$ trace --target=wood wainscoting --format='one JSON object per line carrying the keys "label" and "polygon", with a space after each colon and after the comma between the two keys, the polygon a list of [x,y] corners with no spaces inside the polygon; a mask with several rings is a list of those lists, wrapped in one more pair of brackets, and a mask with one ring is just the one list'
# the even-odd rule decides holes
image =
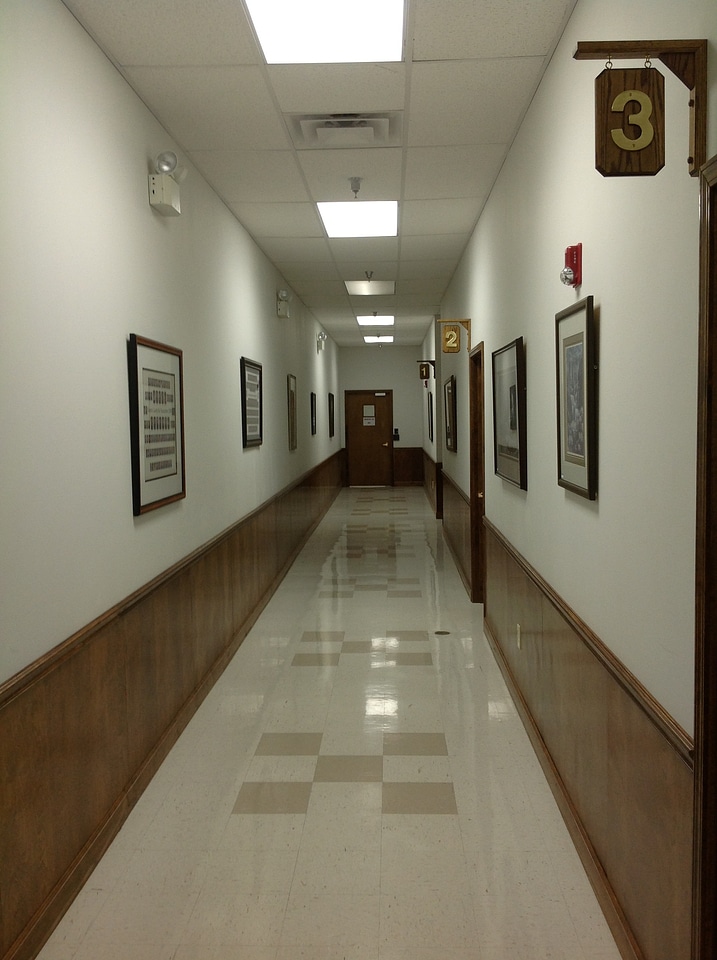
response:
{"label": "wood wainscoting", "polygon": [[442,519],[443,513],[443,495],[442,472],[442,464],[436,462],[423,450],[423,479],[424,491],[433,508],[435,519]]}
{"label": "wood wainscoting", "polygon": [[423,485],[423,450],[419,447],[394,447],[393,453],[394,473],[394,486]]}
{"label": "wood wainscoting", "polygon": [[465,495],[449,476],[443,472],[442,477],[443,501],[443,530],[444,538],[453,556],[459,573],[469,595],[471,596],[472,571],[471,566],[471,527],[470,504],[469,498]]}
{"label": "wood wainscoting", "polygon": [[[486,520],[487,558],[485,629],[623,956],[657,960],[690,960],[693,771],[692,741],[646,690],[493,526]],[[516,624],[521,626],[519,647]]]}
{"label": "wood wainscoting", "polygon": [[0,687],[0,861],[3,870],[0,910],[0,956],[7,960],[27,960],[34,957],[92,871],[176,739],[235,652],[296,555],[345,482],[344,451],[339,452],[245,518],[144,587]]}

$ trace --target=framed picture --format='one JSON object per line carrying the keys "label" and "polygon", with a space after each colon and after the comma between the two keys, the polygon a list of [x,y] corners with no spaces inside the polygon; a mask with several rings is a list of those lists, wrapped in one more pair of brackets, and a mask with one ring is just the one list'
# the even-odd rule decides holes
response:
{"label": "framed picture", "polygon": [[128,342],[128,360],[133,513],[136,516],[186,497],[183,419],[183,359],[181,350],[132,334]]}
{"label": "framed picture", "polygon": [[241,377],[242,431],[243,448],[261,445],[263,438],[263,408],[262,385],[262,365],[242,356],[240,361]]}
{"label": "framed picture", "polygon": [[492,354],[494,465],[495,474],[527,491],[526,396],[525,352],[523,338],[519,337]]}
{"label": "framed picture", "polygon": [[329,438],[333,438],[335,434],[335,399],[334,394],[330,392],[328,395],[328,424]]}
{"label": "framed picture", "polygon": [[590,500],[595,500],[597,495],[597,406],[596,402],[597,370],[593,300],[592,295],[555,315],[556,355],[558,478],[559,485]]}
{"label": "framed picture", "polygon": [[317,396],[315,392],[311,392],[310,397],[311,436],[316,435],[317,429]]}
{"label": "framed picture", "polygon": [[444,382],[444,408],[445,430],[445,441],[446,449],[455,452],[457,448],[456,421],[456,380],[455,376],[451,376]]}
{"label": "framed picture", "polygon": [[288,442],[289,450],[293,450],[297,448],[297,383],[295,375],[288,374],[287,379],[287,403],[288,425]]}
{"label": "framed picture", "polygon": [[427,400],[428,416],[428,431],[429,441],[432,443],[434,439],[434,412],[433,393],[429,391]]}

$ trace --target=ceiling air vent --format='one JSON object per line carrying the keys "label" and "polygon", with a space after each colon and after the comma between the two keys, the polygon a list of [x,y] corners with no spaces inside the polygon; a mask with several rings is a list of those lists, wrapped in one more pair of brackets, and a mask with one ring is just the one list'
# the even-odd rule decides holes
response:
{"label": "ceiling air vent", "polygon": [[367,147],[397,146],[401,144],[402,112],[379,114],[290,115],[287,119],[294,144],[297,149],[331,149]]}

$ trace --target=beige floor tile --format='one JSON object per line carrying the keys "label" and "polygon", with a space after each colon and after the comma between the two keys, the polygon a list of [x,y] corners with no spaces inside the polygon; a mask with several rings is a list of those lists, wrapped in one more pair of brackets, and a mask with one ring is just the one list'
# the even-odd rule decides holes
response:
{"label": "beige floor tile", "polygon": [[339,653],[310,653],[304,654],[296,653],[293,658],[291,666],[301,667],[338,666],[340,657]]}
{"label": "beige floor tile", "polygon": [[383,804],[382,808],[384,814],[457,814],[456,801],[452,783],[414,783],[398,782],[396,783],[383,783]]}
{"label": "beige floor tile", "polygon": [[385,733],[383,743],[385,756],[447,756],[448,752],[446,742],[445,735],[440,733]]}
{"label": "beige floor tile", "polygon": [[291,732],[279,733],[263,733],[255,752],[255,756],[295,756],[318,755],[321,745],[322,733],[295,733]]}
{"label": "beige floor tile", "polygon": [[308,808],[311,787],[311,783],[291,782],[278,783],[274,782],[249,782],[242,785],[233,810],[233,814],[296,814],[305,813]]}
{"label": "beige floor tile", "polygon": [[383,757],[370,755],[365,756],[347,755],[341,756],[321,755],[318,759],[314,776],[314,782],[379,782],[383,779]]}

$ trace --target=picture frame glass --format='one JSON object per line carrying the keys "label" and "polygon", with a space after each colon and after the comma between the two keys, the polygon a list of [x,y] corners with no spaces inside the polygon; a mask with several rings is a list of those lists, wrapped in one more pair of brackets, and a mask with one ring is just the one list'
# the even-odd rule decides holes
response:
{"label": "picture frame glass", "polygon": [[242,440],[244,448],[262,445],[263,440],[263,406],[262,383],[262,365],[242,356],[240,361],[241,375],[242,431]]}
{"label": "picture frame glass", "polygon": [[557,447],[558,453],[558,485],[591,500],[597,499],[597,425],[595,343],[593,297],[588,297],[557,314],[555,319]]}
{"label": "picture frame glass", "polygon": [[456,390],[456,380],[455,376],[451,376],[444,383],[444,409],[445,431],[445,443],[446,449],[452,452],[457,452],[457,431],[456,427],[457,413]]}
{"label": "picture frame glass", "polygon": [[495,474],[527,491],[526,398],[525,373],[525,355],[523,338],[519,337],[492,354],[494,450],[494,470]]}
{"label": "picture frame glass", "polygon": [[181,350],[131,333],[127,344],[129,383],[133,514],[136,516],[186,497],[185,474],[183,390],[183,356]]}
{"label": "picture frame glass", "polygon": [[297,383],[295,375],[289,374],[287,377],[287,407],[288,429],[288,444],[289,450],[296,450],[298,443],[297,414]]}

